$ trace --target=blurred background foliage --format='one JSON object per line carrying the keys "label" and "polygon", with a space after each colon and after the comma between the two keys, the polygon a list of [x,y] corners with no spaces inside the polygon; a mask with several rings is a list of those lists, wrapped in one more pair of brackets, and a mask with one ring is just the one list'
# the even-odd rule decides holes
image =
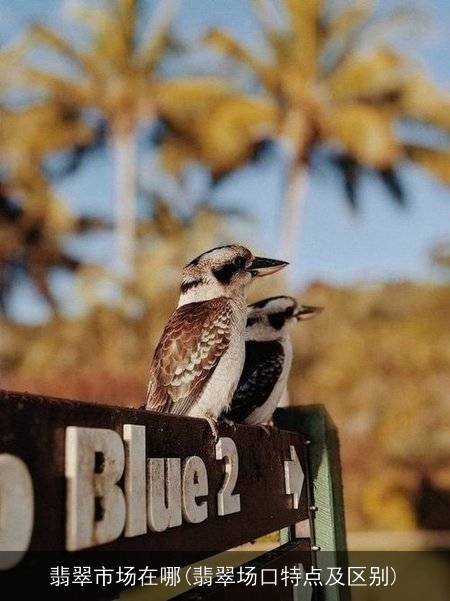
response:
{"label": "blurred background foliage", "polygon": [[[3,388],[138,407],[142,402],[151,352],[176,301],[180,269],[189,259],[215,244],[243,240],[258,247],[255,218],[245,210],[232,175],[250,164],[262,165],[268,148],[277,147],[285,175],[277,195],[278,215],[274,246],[296,266],[301,245],[305,201],[311,176],[326,162],[341,176],[348,208],[357,212],[362,194],[361,180],[368,175],[381,181],[395,205],[408,208],[408,193],[399,171],[410,162],[444,184],[450,184],[450,95],[394,41],[405,22],[417,27],[424,15],[402,2],[388,9],[367,1],[284,0],[248,1],[264,50],[256,53],[229,28],[210,28],[192,43],[178,37],[174,30],[179,2],[167,0],[152,4],[151,14],[139,0],[68,2],[73,28],[70,37],[46,22],[33,23],[0,48],[0,381]],[[295,358],[291,381],[292,403],[325,403],[341,432],[348,519],[351,530],[449,530],[450,477],[450,253],[448,240],[437,240],[429,254],[436,277],[429,282],[403,281],[340,285],[316,281],[300,289],[297,282],[281,280],[262,284],[252,293],[254,299],[289,288],[304,301],[325,306],[324,315],[294,331]],[[107,155],[114,181],[111,217],[97,217],[95,211],[80,212],[60,193],[60,182],[82,171],[99,152]],[[49,307],[48,320],[32,323],[15,319],[15,305],[32,303],[22,285],[26,279]],[[91,260],[82,248],[108,234],[110,263]],[[226,181],[238,202],[225,208],[209,200]],[[71,303],[62,303],[54,278],[64,272]],[[204,174],[200,191],[192,191],[192,168]],[[195,56],[209,55],[208,69],[199,69]],[[88,192],[95,205],[96,187]]]}

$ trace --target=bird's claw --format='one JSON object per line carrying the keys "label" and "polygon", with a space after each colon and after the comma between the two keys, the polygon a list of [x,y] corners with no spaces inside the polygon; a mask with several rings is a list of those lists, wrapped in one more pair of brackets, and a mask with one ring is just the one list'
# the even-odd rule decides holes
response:
{"label": "bird's claw", "polygon": [[272,433],[274,429],[274,428],[273,424],[259,424],[259,427],[264,431],[267,436],[270,436]]}
{"label": "bird's claw", "polygon": [[217,420],[212,419],[214,418],[204,417],[207,422],[210,428],[214,441],[217,442],[219,435],[217,425]]}
{"label": "bird's claw", "polygon": [[230,427],[234,430],[236,430],[236,423],[232,420],[228,418],[224,417],[221,417],[220,421]]}

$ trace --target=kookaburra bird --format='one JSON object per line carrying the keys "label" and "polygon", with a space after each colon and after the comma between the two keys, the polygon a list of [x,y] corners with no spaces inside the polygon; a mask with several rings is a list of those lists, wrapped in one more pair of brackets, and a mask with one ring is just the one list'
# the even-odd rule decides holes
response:
{"label": "kookaburra bird", "polygon": [[266,425],[271,421],[273,413],[286,389],[292,361],[292,345],[290,333],[291,327],[296,322],[312,318],[323,310],[319,307],[304,305],[298,305],[295,299],[288,296],[280,296],[265,299],[248,306],[247,322],[245,334],[245,362],[239,382],[228,411],[222,417],[235,422]]}
{"label": "kookaburra bird", "polygon": [[155,351],[151,367],[145,408],[149,410],[206,418],[214,432],[216,419],[230,403],[244,365],[245,347],[244,334],[247,316],[246,288],[254,278],[275,273],[287,265],[284,261],[256,257],[246,248],[237,244],[212,249],[200,255],[183,268],[178,307],[168,321]]}

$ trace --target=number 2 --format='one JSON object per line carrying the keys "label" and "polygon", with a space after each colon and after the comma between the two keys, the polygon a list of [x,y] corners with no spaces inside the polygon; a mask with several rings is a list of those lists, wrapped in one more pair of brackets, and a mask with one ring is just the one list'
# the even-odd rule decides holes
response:
{"label": "number 2", "polygon": [[241,508],[240,503],[240,495],[233,492],[238,476],[238,454],[236,446],[233,440],[228,437],[221,437],[216,445],[216,460],[225,460],[225,474],[223,484],[217,495],[218,515],[222,516],[234,513],[239,512]]}

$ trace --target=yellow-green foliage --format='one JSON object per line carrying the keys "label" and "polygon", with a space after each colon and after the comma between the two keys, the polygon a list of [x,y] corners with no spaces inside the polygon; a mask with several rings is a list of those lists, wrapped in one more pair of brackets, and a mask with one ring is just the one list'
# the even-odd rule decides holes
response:
{"label": "yellow-green foliage", "polygon": [[[325,306],[325,312],[317,319],[299,325],[294,332],[295,357],[290,386],[292,400],[297,404],[324,403],[339,427],[343,454],[346,501],[350,528],[381,528],[408,529],[415,524],[414,503],[420,476],[427,475],[440,486],[450,486],[443,477],[450,464],[450,285],[399,283],[367,287],[335,288],[322,284],[312,285],[302,296],[303,301]],[[85,318],[55,319],[45,325],[31,327],[4,322],[1,326],[0,361],[3,387],[89,400],[137,406],[143,401],[148,363],[163,324],[176,302],[175,275],[167,289],[143,304],[143,314],[133,318],[132,305],[117,309],[94,302]],[[153,284],[158,278],[158,262],[153,265]],[[258,289],[253,296],[260,297],[271,291]]]}
{"label": "yellow-green foliage", "polygon": [[355,289],[333,289],[319,284],[308,291],[306,299],[314,304],[323,304],[327,310],[319,318],[297,329],[295,338],[296,356],[291,383],[291,394],[296,403],[324,403],[339,426],[346,478],[346,501],[351,527],[407,529],[414,523],[413,507],[420,476],[429,476],[437,482],[444,469],[450,467],[450,286],[399,283]]}

